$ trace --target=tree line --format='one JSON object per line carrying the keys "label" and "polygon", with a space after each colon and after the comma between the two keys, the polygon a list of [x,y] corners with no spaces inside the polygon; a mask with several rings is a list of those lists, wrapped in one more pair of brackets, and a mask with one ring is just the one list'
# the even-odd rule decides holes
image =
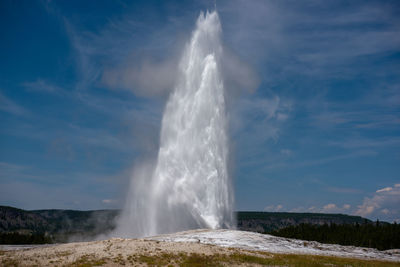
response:
{"label": "tree line", "polygon": [[0,233],[0,244],[14,244],[18,245],[27,244],[40,244],[53,243],[53,240],[48,236],[44,234],[40,233],[35,233],[23,234],[16,232],[12,232],[10,233]]}
{"label": "tree line", "polygon": [[317,241],[321,243],[348,245],[363,247],[377,248],[379,250],[396,249],[400,248],[400,225],[396,223],[381,223],[379,221],[372,223],[365,223],[361,224],[357,223],[353,224],[344,224],[340,225],[332,223],[332,224],[315,225],[311,224],[300,224],[295,226],[291,226],[271,232],[270,234],[281,237],[292,238],[311,241]]}

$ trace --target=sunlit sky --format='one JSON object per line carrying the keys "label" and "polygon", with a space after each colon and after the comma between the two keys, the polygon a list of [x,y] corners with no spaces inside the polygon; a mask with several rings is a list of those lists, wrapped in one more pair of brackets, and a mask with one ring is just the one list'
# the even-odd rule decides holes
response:
{"label": "sunlit sky", "polygon": [[62,208],[87,210],[122,207],[127,186],[134,168],[157,154],[160,126],[164,105],[173,86],[176,65],[200,12],[217,8],[223,29],[224,49],[232,55],[243,68],[243,78],[230,80],[226,77],[231,158],[230,167],[235,190],[236,210],[283,211],[338,213],[361,215],[368,218],[392,221],[400,218],[400,1],[216,1],[146,1],[23,1],[1,0],[0,9],[0,204],[29,209]]}

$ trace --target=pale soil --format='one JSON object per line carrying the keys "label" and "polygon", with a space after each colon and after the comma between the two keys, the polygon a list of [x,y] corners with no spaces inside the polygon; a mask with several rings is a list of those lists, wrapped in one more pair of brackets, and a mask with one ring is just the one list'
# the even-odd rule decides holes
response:
{"label": "pale soil", "polygon": [[161,256],[166,253],[169,254],[176,254],[183,253],[188,254],[192,253],[210,255],[218,254],[229,255],[233,253],[240,253],[265,257],[270,256],[254,251],[248,251],[235,248],[225,248],[207,244],[179,242],[167,242],[139,239],[126,239],[115,238],[107,240],[101,241],[71,243],[45,247],[39,247],[27,249],[3,251],[0,251],[0,266],[7,264],[10,265],[17,262],[19,266],[59,266],[78,265],[84,262],[89,262],[88,266],[95,265],[99,260],[103,259],[102,266],[117,266],[124,265],[147,266],[147,264],[134,260],[134,256],[144,255],[149,257],[156,256]]}

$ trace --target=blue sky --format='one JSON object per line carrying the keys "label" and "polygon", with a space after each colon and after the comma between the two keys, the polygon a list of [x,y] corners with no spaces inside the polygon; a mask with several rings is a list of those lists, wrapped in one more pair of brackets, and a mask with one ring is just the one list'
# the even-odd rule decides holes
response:
{"label": "blue sky", "polygon": [[[236,62],[243,77],[226,77],[231,144],[231,170],[235,188],[236,210],[254,210],[345,213],[391,221],[400,219],[400,20],[400,4],[395,1],[256,1],[233,0],[216,2],[223,29],[224,49]],[[0,204],[29,209],[56,208],[83,209],[118,208],[123,205],[126,189],[135,167],[156,155],[163,107],[173,84],[174,70],[185,42],[189,37],[200,11],[215,8],[213,1],[6,1],[0,3]]]}

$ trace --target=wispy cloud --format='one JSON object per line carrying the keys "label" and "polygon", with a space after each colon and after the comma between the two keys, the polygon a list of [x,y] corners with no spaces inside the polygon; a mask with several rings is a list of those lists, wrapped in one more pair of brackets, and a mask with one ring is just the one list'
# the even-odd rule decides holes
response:
{"label": "wispy cloud", "polygon": [[28,166],[16,164],[5,162],[0,162],[0,177],[3,179],[10,178],[8,177],[13,176],[17,174],[20,174],[29,167],[26,167]]}
{"label": "wispy cloud", "polygon": [[0,188],[0,200],[2,204],[13,206],[26,209],[74,209],[83,210],[107,208],[108,206],[100,201],[100,199],[91,194],[86,193],[82,194],[81,186],[77,185],[69,184],[62,187],[44,185],[36,182],[28,182],[15,181],[7,183],[2,182]]}
{"label": "wispy cloud", "polygon": [[45,92],[55,94],[59,94],[63,92],[63,89],[42,79],[37,79],[36,81],[30,82],[26,82],[22,83],[22,87],[23,85],[28,91],[32,91]]}
{"label": "wispy cloud", "polygon": [[326,188],[326,190],[332,192],[336,193],[349,194],[358,194],[362,192],[360,189],[352,188],[342,187],[338,187],[330,186]]}
{"label": "wispy cloud", "polygon": [[247,96],[242,96],[240,99],[233,103],[234,106],[231,110],[232,114],[230,118],[231,120],[231,127],[234,134],[241,133],[241,135],[243,130],[247,133],[252,134],[257,134],[257,140],[261,138],[260,142],[272,138],[276,138],[279,130],[278,125],[286,121],[280,116],[288,117],[291,111],[291,101],[285,99],[281,99],[279,96],[275,95],[269,98],[252,95]]}
{"label": "wispy cloud", "polygon": [[[379,154],[381,162],[399,155],[382,152],[395,149],[400,145],[397,135],[400,125],[398,108],[400,103],[398,56],[400,36],[398,5],[393,2],[359,1],[349,3],[342,1],[324,3],[309,1],[299,4],[292,1],[233,0],[217,3],[222,22],[226,56],[222,63],[232,140],[231,154],[236,154],[236,166],[243,179],[254,187],[265,189],[270,187],[265,180],[283,180],[285,194],[297,193],[296,189],[288,192],[287,183],[294,184],[306,176],[323,169],[322,181],[335,181],[334,186],[327,182],[318,185],[324,194],[345,197],[365,192],[365,185],[354,186],[362,177],[343,184],[343,177],[335,176],[337,169],[352,160],[362,169]],[[69,41],[68,58],[73,61],[62,66],[69,69],[66,77],[65,68],[55,76],[72,78],[67,84],[55,82],[55,78],[30,77],[17,87],[24,87],[24,97],[9,91],[0,92],[0,110],[7,112],[11,122],[0,130],[8,136],[41,145],[47,157],[53,160],[63,160],[65,168],[107,167],[111,169],[132,164],[137,155],[155,154],[158,148],[160,123],[166,97],[173,86],[179,57],[200,9],[208,5],[201,2],[194,3],[195,8],[167,8],[176,4],[166,3],[166,13],[150,7],[143,16],[127,4],[120,13],[112,11],[104,16],[82,17],[83,13],[71,14],[68,6],[51,1],[42,3],[51,15],[57,17]],[[29,182],[58,181],[73,179],[90,180],[102,173],[69,173],[70,177],[55,173],[53,179],[39,170],[26,166],[18,172],[23,188],[29,188]],[[326,199],[313,207],[306,206],[298,209],[304,211],[354,212],[355,203],[344,204],[334,199]],[[51,105],[42,109],[26,101],[28,96],[41,97],[41,101]],[[383,206],[372,211],[391,217],[393,208]],[[386,194],[395,190],[393,185],[379,190],[367,198],[373,199],[375,195]],[[108,204],[101,201],[118,198],[105,194],[91,203]],[[284,210],[290,204],[279,201],[271,210]],[[61,97],[60,108],[53,108],[54,114],[48,112]],[[18,170],[8,166],[8,178]],[[240,188],[241,195],[246,194],[246,188]],[[256,181],[261,176],[266,184]],[[13,116],[20,116],[18,123]],[[394,166],[388,172],[397,171]],[[253,201],[255,196],[246,196]],[[41,194],[46,190],[38,189]]]}
{"label": "wispy cloud", "polygon": [[[265,165],[266,159],[269,155],[269,151],[264,148],[270,142],[275,142],[279,139],[281,127],[285,126],[286,120],[282,120],[281,115],[283,114],[288,118],[291,113],[292,103],[290,100],[282,99],[276,95],[269,97],[261,97],[254,95],[245,95],[230,104],[234,106],[229,109],[230,130],[233,141],[233,147],[240,147],[240,160],[238,160],[237,169],[258,168],[262,169]],[[284,154],[279,155],[284,156]]]}
{"label": "wispy cloud", "polygon": [[357,137],[359,138],[353,138],[341,141],[332,141],[328,143],[328,144],[345,148],[367,148],[386,147],[390,146],[399,145],[400,143],[400,138],[396,137],[387,137],[384,139],[372,139]]}
{"label": "wispy cloud", "polygon": [[91,46],[89,41],[84,39],[84,35],[79,33],[69,21],[66,17],[63,17],[64,24],[71,42],[72,46],[75,50],[76,65],[78,70],[79,78],[76,84],[76,90],[87,90],[98,82],[98,80],[101,74],[101,69],[100,69],[97,61],[101,55],[101,51],[97,51],[98,46]]}
{"label": "wispy cloud", "polygon": [[[394,114],[383,114],[378,110],[371,110],[369,106],[361,107],[359,106],[363,104],[359,102],[357,103],[352,102],[353,106],[358,105],[359,111],[336,111],[333,109],[325,109],[321,114],[315,114],[311,116],[311,121],[314,126],[325,128],[344,127],[360,129],[375,129],[381,127],[391,127],[389,126],[400,127],[400,119]],[[342,109],[344,109],[345,105],[342,105]]]}
{"label": "wispy cloud", "polygon": [[0,110],[9,113],[13,115],[20,116],[25,116],[30,114],[30,112],[24,107],[18,104],[6,96],[0,91]]}
{"label": "wispy cloud", "polygon": [[293,151],[289,149],[281,149],[280,152],[281,154],[287,156],[291,156],[293,153]]}
{"label": "wispy cloud", "polygon": [[377,154],[375,151],[367,150],[357,150],[353,152],[336,155],[319,158],[303,160],[297,160],[293,162],[284,161],[274,162],[268,162],[268,164],[264,164],[263,170],[274,169],[281,169],[289,167],[292,169],[307,167],[313,166],[317,166],[326,164],[338,161],[354,158],[375,156]]}
{"label": "wispy cloud", "polygon": [[[273,61],[279,58],[292,63],[285,66],[286,71],[313,74],[333,71],[332,67],[337,66],[345,67],[347,72],[352,70],[343,64],[348,63],[363,55],[368,55],[398,50],[400,42],[398,23],[396,16],[394,4],[380,5],[378,3],[370,2],[360,5],[356,3],[344,6],[342,1],[320,4],[314,1],[309,1],[305,4],[301,5],[286,1],[273,2],[257,1],[249,2],[238,0],[226,3],[221,6],[221,13],[232,18],[225,26],[232,32],[230,38],[234,47],[258,61],[267,58]],[[284,54],[292,56],[284,58]],[[351,29],[351,35],[347,34]]]}
{"label": "wispy cloud", "polygon": [[[37,166],[32,166],[6,162],[0,162],[0,202],[4,205],[10,205],[22,208],[31,209],[56,208],[93,209],[116,207],[120,207],[124,194],[124,190],[127,186],[131,170],[130,168],[121,170],[107,171],[103,168],[98,166],[91,172],[87,167],[85,172],[80,172],[71,167],[61,172],[56,168],[50,168],[42,169]],[[106,196],[106,201],[103,201]]]}

